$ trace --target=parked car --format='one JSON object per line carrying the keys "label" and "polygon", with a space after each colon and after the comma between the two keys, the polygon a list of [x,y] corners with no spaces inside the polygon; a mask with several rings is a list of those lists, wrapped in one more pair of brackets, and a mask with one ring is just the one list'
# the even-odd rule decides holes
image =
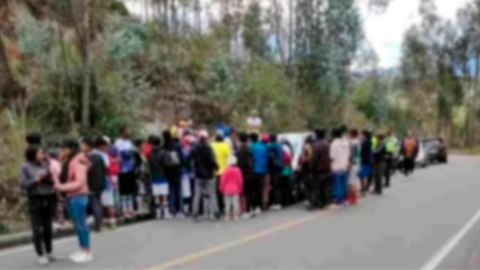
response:
{"label": "parked car", "polygon": [[439,163],[448,163],[448,152],[445,144],[442,138],[423,138],[419,140],[419,152],[416,161],[416,163],[423,167],[427,166],[432,163],[438,162]]}

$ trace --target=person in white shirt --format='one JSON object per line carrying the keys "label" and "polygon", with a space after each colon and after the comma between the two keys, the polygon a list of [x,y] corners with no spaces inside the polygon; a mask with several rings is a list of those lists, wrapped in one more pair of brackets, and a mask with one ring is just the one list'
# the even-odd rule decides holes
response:
{"label": "person in white shirt", "polygon": [[333,131],[333,137],[334,139],[330,147],[330,157],[332,161],[332,165],[331,165],[334,183],[334,193],[335,203],[338,205],[344,205],[346,201],[347,197],[347,190],[348,174],[349,168],[351,164],[351,147],[349,142],[347,138],[343,136],[344,132],[344,128],[338,128]]}
{"label": "person in white shirt", "polygon": [[258,112],[255,110],[253,110],[250,116],[250,117],[247,118],[247,122],[248,132],[251,133],[255,133],[260,134],[261,129],[262,125],[262,119],[258,116]]}

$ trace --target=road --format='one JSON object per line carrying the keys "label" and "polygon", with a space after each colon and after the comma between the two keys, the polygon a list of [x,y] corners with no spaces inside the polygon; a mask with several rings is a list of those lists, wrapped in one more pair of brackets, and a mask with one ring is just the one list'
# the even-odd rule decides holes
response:
{"label": "road", "polygon": [[[452,157],[449,165],[438,165],[417,171],[411,179],[398,175],[393,178],[393,187],[382,196],[369,196],[355,206],[334,210],[308,212],[300,205],[280,211],[266,213],[257,218],[235,222],[198,223],[188,220],[153,221],[127,227],[114,231],[92,234],[94,262],[84,265],[75,265],[68,261],[58,262],[47,267],[53,269],[163,269],[167,268],[198,269],[272,269],[276,268],[349,269],[476,269],[480,268],[480,222],[476,216],[480,217],[480,158],[464,157]],[[0,269],[28,269],[37,268],[33,250],[30,245],[0,252]],[[72,237],[55,241],[56,253],[66,256],[76,250],[76,238]]]}

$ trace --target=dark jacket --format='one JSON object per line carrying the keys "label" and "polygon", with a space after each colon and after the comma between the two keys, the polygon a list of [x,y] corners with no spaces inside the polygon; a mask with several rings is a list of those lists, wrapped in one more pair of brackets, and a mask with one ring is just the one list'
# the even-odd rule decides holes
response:
{"label": "dark jacket", "polygon": [[361,160],[361,166],[372,166],[373,157],[372,156],[372,152],[371,139],[372,138],[368,137],[362,142],[361,146],[361,150],[360,154]]}
{"label": "dark jacket", "polygon": [[165,156],[170,155],[174,153],[177,155],[178,161],[178,165],[173,166],[169,166],[166,162],[165,165],[165,172],[168,174],[176,174],[180,175],[182,168],[186,162],[184,157],[182,148],[180,144],[177,140],[173,139],[166,141],[164,146],[163,149],[165,152]]}
{"label": "dark jacket", "polygon": [[156,147],[153,147],[148,161],[149,165],[150,175],[151,179],[155,181],[162,180],[165,178],[164,152],[162,148],[158,146],[154,146]]}
{"label": "dark jacket", "polygon": [[195,174],[195,179],[205,180],[209,180],[213,179],[218,168],[213,151],[210,145],[205,142],[201,142],[194,147],[191,153],[191,161],[193,170]]}
{"label": "dark jacket", "polygon": [[246,176],[251,175],[253,172],[253,158],[252,153],[250,147],[246,144],[241,144],[238,149],[237,154],[237,162],[238,166],[242,172],[243,175]]}
{"label": "dark jacket", "polygon": [[386,156],[387,154],[385,142],[380,142],[376,148],[373,152],[373,160],[375,164],[379,164],[380,163],[385,162]]}
{"label": "dark jacket", "polygon": [[[26,191],[29,196],[34,195],[54,195],[53,183],[53,179],[51,174],[49,170],[49,165],[47,162],[41,163],[25,162],[21,167],[19,181],[21,187]],[[42,175],[43,179],[39,182],[36,181],[37,175]]]}
{"label": "dark jacket", "polygon": [[87,155],[91,165],[88,171],[88,183],[90,192],[95,193],[93,194],[98,194],[104,191],[105,187],[106,176],[107,170],[106,165],[101,155],[97,153],[91,153]]}
{"label": "dark jacket", "polygon": [[331,162],[329,148],[329,144],[327,140],[318,140],[314,143],[313,148],[313,155],[311,163],[311,167],[314,173],[325,174],[327,174],[331,172]]}

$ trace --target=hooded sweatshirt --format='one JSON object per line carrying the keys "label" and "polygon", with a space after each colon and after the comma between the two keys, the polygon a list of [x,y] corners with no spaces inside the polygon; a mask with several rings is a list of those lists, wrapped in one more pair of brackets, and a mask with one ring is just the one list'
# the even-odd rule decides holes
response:
{"label": "hooded sweatshirt", "polygon": [[233,166],[226,168],[223,173],[220,180],[220,191],[225,195],[238,195],[242,192],[243,188],[243,177],[240,169],[236,166]]}

